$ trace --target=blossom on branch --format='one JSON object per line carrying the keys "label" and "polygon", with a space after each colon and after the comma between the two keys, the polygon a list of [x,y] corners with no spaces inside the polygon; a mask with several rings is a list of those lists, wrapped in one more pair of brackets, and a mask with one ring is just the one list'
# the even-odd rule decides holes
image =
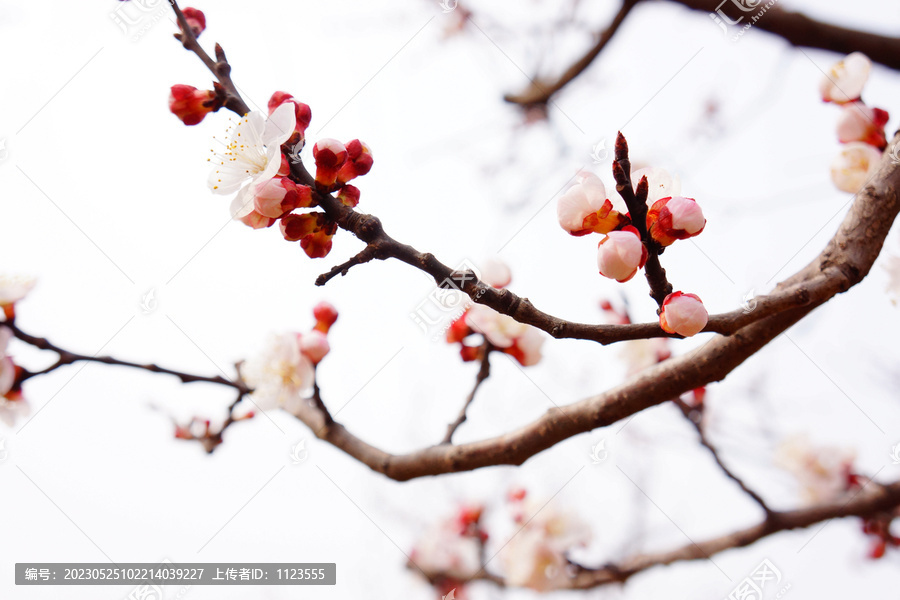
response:
{"label": "blossom on branch", "polygon": [[855,194],[873,177],[877,170],[883,153],[873,146],[862,142],[851,142],[846,145],[832,163],[831,168],[831,178],[836,187],[842,191]]}
{"label": "blossom on branch", "polygon": [[653,238],[662,246],[669,246],[677,240],[687,239],[700,234],[706,226],[706,220],[699,205],[694,199],[679,196],[663,198],[655,202],[650,208],[647,214],[647,228]]}
{"label": "blossom on branch", "polygon": [[[523,366],[531,366],[537,364],[542,358],[541,350],[545,339],[544,334],[537,328],[520,322],[485,305],[475,304],[469,308],[451,324],[446,333],[447,343],[461,343],[460,353],[464,361],[480,360],[482,356],[482,344],[473,345],[465,343],[468,337],[479,333],[492,348],[510,355]],[[495,259],[486,262],[480,276],[484,282],[499,289],[509,284],[511,280],[511,274],[507,264]]]}
{"label": "blossom on branch", "polygon": [[863,89],[868,79],[871,68],[871,61],[865,54],[858,52],[853,52],[833,65],[820,82],[820,93],[823,101],[842,104],[856,100],[860,97]]}
{"label": "blossom on branch", "polygon": [[36,284],[36,279],[32,277],[24,276],[0,275],[0,306],[6,319],[13,319],[15,315],[15,304],[19,301],[26,297]]}
{"label": "blossom on branch", "polygon": [[834,447],[814,447],[806,437],[799,436],[790,438],[781,444],[776,453],[776,464],[793,475],[800,487],[803,498],[809,504],[832,501],[846,494],[856,482],[857,478],[853,473],[854,452]]}
{"label": "blossom on branch", "polygon": [[605,187],[601,179],[592,173],[582,171],[578,176],[578,183],[565,192],[558,202],[557,207],[557,216],[560,226],[573,236],[582,236],[593,232],[598,233],[608,233],[629,222],[627,215],[615,210],[612,201],[608,199]]}
{"label": "blossom on branch", "polygon": [[690,337],[702,331],[708,321],[708,312],[699,297],[694,294],[686,294],[677,290],[666,297],[661,307],[659,315],[660,325],[664,331],[686,337]]}
{"label": "blossom on branch", "polygon": [[0,326],[0,420],[10,427],[14,426],[17,420],[28,416],[30,409],[22,394],[21,389],[16,382],[21,370],[13,361],[12,357],[8,355],[8,345],[13,336],[12,332],[8,327]]}
{"label": "blossom on branch", "polygon": [[312,392],[315,376],[313,363],[301,350],[301,335],[296,333],[286,333],[271,336],[262,352],[240,365],[240,374],[245,383],[254,390],[249,397],[260,410],[268,410],[288,406],[292,403],[308,397]]}
{"label": "blossom on branch", "polygon": [[575,547],[586,546],[591,540],[590,528],[578,518],[555,510],[550,506],[542,506],[534,502],[513,500],[512,505],[515,523],[521,528],[501,552],[507,585],[527,587],[537,591],[545,591],[564,587],[569,578],[567,553]]}
{"label": "blossom on branch", "polygon": [[255,207],[255,193],[258,184],[266,183],[276,175],[282,164],[281,145],[293,134],[295,123],[293,105],[285,104],[276,108],[267,120],[259,111],[251,111],[236,124],[228,129],[228,138],[224,151],[218,153],[209,161],[215,164],[208,182],[213,193],[227,195],[237,192],[231,204],[232,218],[240,219],[251,213]]}
{"label": "blossom on branch", "polygon": [[883,150],[887,145],[884,128],[889,119],[889,114],[884,110],[877,108],[871,108],[860,102],[853,102],[844,105],[838,122],[837,129],[838,138],[841,143],[862,142]]}
{"label": "blossom on branch", "polygon": [[438,575],[442,578],[461,582],[476,576],[481,569],[483,545],[487,538],[480,522],[483,509],[479,506],[461,506],[454,517],[446,519],[427,529],[410,552],[410,560],[427,575]]}
{"label": "blossom on branch", "polygon": [[597,262],[600,275],[622,282],[629,281],[646,262],[648,255],[647,249],[641,241],[638,231],[633,226],[629,226],[620,231],[611,231],[599,242]]}

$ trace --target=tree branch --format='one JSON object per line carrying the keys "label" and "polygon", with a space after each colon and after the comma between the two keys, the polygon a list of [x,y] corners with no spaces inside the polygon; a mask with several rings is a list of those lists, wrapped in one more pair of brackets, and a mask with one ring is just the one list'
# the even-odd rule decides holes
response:
{"label": "tree branch", "polygon": [[[552,409],[533,422],[517,430],[498,437],[456,446],[440,445],[401,455],[389,454],[360,440],[336,422],[321,437],[374,470],[401,481],[428,475],[464,471],[502,464],[519,465],[532,456],[572,436],[606,426],[694,389],[723,379],[740,364],[817,307],[860,282],[869,272],[900,209],[900,168],[883,156],[879,170],[867,186],[858,193],[839,229],[820,254],[806,267],[778,285],[769,300],[762,299],[756,310],[748,314],[732,315],[735,321],[750,320],[729,337],[717,336],[700,348],[647,369],[618,387],[560,409]],[[454,274],[429,254],[423,254],[386,236],[377,218],[359,214],[325,194],[320,203],[339,224],[367,242],[378,240],[390,250],[390,255],[439,277]],[[477,300],[524,323],[536,324],[535,314],[550,318],[506,290],[498,290],[469,281],[465,290],[470,296],[486,287]],[[316,432],[322,416],[306,410],[295,415]],[[562,325],[554,337],[566,337]],[[900,134],[893,141],[900,142]]]}
{"label": "tree branch", "polygon": [[523,106],[546,105],[553,96],[584,71],[602,51],[611,40],[639,0],[625,0],[609,26],[600,34],[596,43],[581,57],[552,82],[543,82],[540,77],[535,77],[530,85],[521,92],[504,96],[505,101]]}
{"label": "tree branch", "polygon": [[183,383],[204,382],[228,386],[238,391],[242,396],[252,391],[240,380],[230,380],[220,376],[209,377],[177,371],[161,367],[155,364],[141,364],[117,359],[107,356],[93,356],[76,353],[60,348],[46,339],[30,335],[21,330],[12,322],[3,322],[2,325],[9,328],[17,339],[43,350],[48,350],[57,354],[59,358],[56,363],[47,368],[37,372],[23,371],[17,380],[19,384],[33,377],[51,372],[62,366],[81,361],[101,363],[109,365],[130,367],[156,373],[168,374],[179,378]]}
{"label": "tree branch", "polygon": [[761,507],[766,515],[767,519],[773,517],[773,512],[761,496],[746,485],[746,483],[729,468],[725,465],[720,456],[718,451],[709,440],[703,427],[701,421],[703,410],[702,404],[697,407],[690,406],[680,398],[676,398],[674,402],[682,412],[685,417],[692,425],[698,434],[700,443],[710,452],[714,460],[722,472],[739,486],[742,491]]}
{"label": "tree branch", "polygon": [[[572,564],[573,572],[558,589],[591,589],[605,585],[624,582],[637,574],[655,567],[683,561],[707,559],[724,551],[748,546],[771,535],[785,531],[806,528],[825,521],[853,516],[866,517],[894,510],[900,505],[900,480],[886,485],[871,482],[848,499],[837,500],[802,509],[772,513],[772,517],[755,525],[697,543],[692,542],[669,551],[636,555],[618,563],[605,565],[595,569]],[[506,586],[506,582],[499,576],[487,573],[482,569],[477,576],[468,581],[479,580],[489,581],[499,586]],[[434,579],[441,577],[436,573],[426,573],[427,578]]]}
{"label": "tree branch", "polygon": [[467,410],[473,401],[478,390],[481,385],[490,375],[490,354],[492,350],[492,346],[486,340],[481,349],[482,353],[482,357],[479,370],[473,388],[467,398],[456,420],[448,426],[447,431],[443,439],[442,444],[451,444],[453,435],[459,426],[467,420]]}
{"label": "tree branch", "polygon": [[[793,46],[821,49],[841,54],[848,54],[855,51],[862,52],[874,61],[895,70],[900,70],[900,39],[842,27],[818,21],[801,13],[787,11],[776,6],[767,10],[753,26],[780,37]],[[524,106],[546,105],[554,95],[585,71],[599,55],[618,30],[619,26],[638,1],[624,2],[619,12],[591,49],[578,59],[553,82],[543,83],[537,75],[531,84],[521,92],[504,95],[504,99],[508,102]],[[761,9],[743,13],[730,3],[723,5],[721,0],[669,0],[691,9],[712,14],[721,8],[733,20],[754,15]],[[735,31],[745,23],[741,22],[735,26]]]}

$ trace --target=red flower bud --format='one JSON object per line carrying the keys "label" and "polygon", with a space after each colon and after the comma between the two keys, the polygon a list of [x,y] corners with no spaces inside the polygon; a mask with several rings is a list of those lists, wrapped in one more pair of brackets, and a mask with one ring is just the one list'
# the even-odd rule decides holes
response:
{"label": "red flower bud", "polygon": [[370,148],[365,144],[356,139],[348,143],[346,147],[348,154],[348,160],[341,168],[337,176],[338,183],[345,183],[357,177],[367,174],[372,168],[374,161]]}
{"label": "red flower bud", "polygon": [[343,186],[338,193],[338,197],[343,204],[350,207],[354,207],[358,205],[360,197],[360,190],[354,186],[349,184]]}
{"label": "red flower bud", "polygon": [[188,25],[192,31],[193,35],[197,38],[205,29],[206,25],[206,21],[204,13],[197,9],[190,7],[186,7],[182,12]]}
{"label": "red flower bud", "polygon": [[338,318],[338,311],[333,305],[326,301],[322,301],[314,307],[313,314],[317,322],[315,329],[327,334],[331,326],[335,323]]}
{"label": "red flower bud", "polygon": [[337,178],[338,172],[347,160],[348,154],[346,147],[337,140],[326,138],[317,142],[313,149],[313,153],[316,165],[316,182],[320,185],[326,188],[330,188],[334,186]]}
{"label": "red flower bud", "polygon": [[208,90],[200,90],[190,85],[178,84],[171,87],[169,101],[169,109],[174,114],[186,125],[195,125],[201,122],[209,112],[214,112],[221,107],[214,91]]}

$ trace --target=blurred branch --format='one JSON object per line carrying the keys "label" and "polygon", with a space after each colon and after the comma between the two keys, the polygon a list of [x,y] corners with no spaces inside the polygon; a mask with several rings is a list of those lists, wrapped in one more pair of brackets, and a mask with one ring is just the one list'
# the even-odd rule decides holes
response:
{"label": "blurred branch", "polygon": [[[900,70],[900,39],[842,27],[815,20],[801,13],[784,10],[778,6],[771,7],[754,23],[755,27],[779,36],[793,46],[821,49],[843,54],[847,54],[857,51],[862,52],[874,61],[892,69]],[[712,14],[721,7],[731,17],[749,16],[757,11],[744,13],[728,2],[723,5],[722,0],[669,0],[688,8]]]}
{"label": "blurred branch", "polygon": [[[753,25],[758,28],[780,37],[793,46],[821,49],[841,54],[848,54],[855,51],[862,52],[874,61],[892,69],[900,70],[900,39],[842,27],[818,21],[798,12],[790,12],[775,6],[766,11]],[[609,26],[600,36],[596,44],[553,81],[545,82],[537,75],[524,91],[505,95],[505,101],[525,107],[546,105],[552,97],[587,69],[599,55],[618,30],[627,15],[639,0],[626,0]],[[744,14],[729,2],[720,0],[669,0],[691,9],[712,14],[721,9],[733,20],[753,14],[756,10]]]}
{"label": "blurred branch", "polygon": [[[695,543],[691,542],[681,547],[665,552],[638,554],[620,562],[606,565],[594,569],[572,564],[573,571],[571,577],[560,579],[563,583],[558,589],[590,589],[605,585],[625,582],[633,576],[649,569],[682,561],[709,559],[713,556],[727,550],[748,546],[771,535],[785,531],[806,528],[826,521],[854,516],[865,517],[895,510],[900,504],[900,481],[884,485],[870,483],[848,499],[818,504],[804,509],[772,513],[770,518],[758,524],[707,540]],[[507,583],[499,576],[486,573],[482,570],[473,580],[489,581],[504,587]],[[427,573],[429,579],[437,579],[441,574]]]}
{"label": "blurred branch", "polygon": [[478,390],[481,385],[490,375],[490,355],[492,348],[490,342],[485,341],[481,348],[482,356],[480,366],[475,383],[462,408],[456,420],[448,426],[447,431],[443,439],[442,444],[450,444],[454,433],[467,419],[467,410],[473,401]]}
{"label": "blurred branch", "polygon": [[508,94],[503,98],[508,102],[525,106],[546,105],[554,94],[559,91],[584,71],[608,44],[633,8],[640,0],[625,0],[609,26],[600,34],[596,43],[581,57],[568,68],[555,80],[547,82],[536,76],[528,87],[520,93]]}
{"label": "blurred branch", "polygon": [[739,486],[742,491],[761,507],[768,518],[772,518],[773,512],[761,496],[746,485],[744,481],[725,465],[720,456],[718,451],[709,440],[702,424],[703,405],[691,406],[679,398],[675,398],[674,402],[698,434],[700,443],[710,452],[714,460],[722,472]]}

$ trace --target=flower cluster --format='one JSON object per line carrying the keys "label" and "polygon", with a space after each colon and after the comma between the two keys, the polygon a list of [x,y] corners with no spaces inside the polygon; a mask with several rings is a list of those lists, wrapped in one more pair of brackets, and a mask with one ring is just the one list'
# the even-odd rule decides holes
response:
{"label": "flower cluster", "polygon": [[837,126],[837,137],[844,147],[831,166],[831,177],[837,188],[844,192],[857,193],[875,173],[886,145],[885,127],[890,115],[882,109],[867,106],[861,99],[861,94],[868,79],[871,68],[871,60],[862,53],[854,52],[832,66],[820,84],[820,93],[823,101],[833,103],[841,107],[841,112]]}
{"label": "flower cluster", "polygon": [[[474,304],[449,326],[446,336],[447,343],[457,343],[461,345],[460,354],[464,361],[480,360],[486,348],[503,352],[512,356],[523,366],[531,366],[537,364],[542,357],[541,350],[544,340],[543,334],[535,327],[521,323],[509,316],[502,314],[487,306],[480,304]],[[501,290],[511,282],[511,275],[507,266],[499,261],[491,261],[482,269],[481,281]],[[482,337],[474,342],[470,339],[476,334]]]}
{"label": "flower cluster", "polygon": [[510,506],[515,523],[520,529],[503,550],[502,557],[507,585],[527,587],[537,591],[546,591],[564,586],[569,578],[567,552],[576,547],[585,546],[591,541],[590,529],[585,523],[570,515],[559,512],[550,507],[527,500],[523,489],[509,494]]}
{"label": "flower cluster", "polygon": [[373,164],[372,152],[368,145],[355,139],[346,144],[331,139],[322,139],[312,148],[316,165],[315,188],[298,183],[292,178],[291,163],[299,162],[299,153],[305,144],[305,133],[311,121],[311,109],[286,92],[279,91],[274,93],[268,103],[268,118],[258,111],[252,111],[229,129],[225,149],[208,159],[215,164],[208,183],[214,193],[226,195],[235,194],[231,207],[232,217],[255,229],[271,227],[278,220],[282,235],[287,241],[297,242],[310,258],[322,258],[330,252],[337,224],[322,211],[304,212],[300,210],[317,207],[315,194],[337,192],[337,198],[345,205],[353,207],[359,203],[360,190],[347,182],[369,172]]}
{"label": "flower cluster", "polygon": [[239,365],[241,378],[253,391],[248,397],[260,411],[283,407],[289,409],[297,402],[310,396],[315,382],[315,367],[331,350],[326,336],[339,314],[331,304],[324,302],[315,307],[313,312],[317,325],[307,333],[290,332],[271,336],[267,345],[261,353]]}
{"label": "flower cluster", "polygon": [[432,582],[441,596],[447,595],[451,590],[455,590],[455,599],[460,600],[465,597],[464,582],[476,576],[481,569],[484,545],[488,538],[482,524],[483,507],[479,505],[464,505],[459,507],[455,515],[429,528],[415,545],[410,553],[410,559],[420,570],[433,578]]}
{"label": "flower cluster", "polygon": [[[602,180],[593,173],[580,172],[576,183],[558,201],[557,216],[560,226],[574,237],[594,233],[606,234],[598,245],[597,264],[600,275],[621,282],[629,281],[645,264],[648,258],[648,243],[661,250],[675,242],[699,235],[705,228],[706,220],[699,205],[694,199],[680,196],[680,181],[662,168],[637,169],[631,176],[636,181],[646,178],[648,186],[646,221],[644,225],[649,239],[642,239],[640,231],[634,226],[631,215],[620,196],[608,194]],[[708,320],[708,313],[697,295],[676,292],[667,296],[660,310],[660,324],[666,332],[688,337],[702,331]]]}

